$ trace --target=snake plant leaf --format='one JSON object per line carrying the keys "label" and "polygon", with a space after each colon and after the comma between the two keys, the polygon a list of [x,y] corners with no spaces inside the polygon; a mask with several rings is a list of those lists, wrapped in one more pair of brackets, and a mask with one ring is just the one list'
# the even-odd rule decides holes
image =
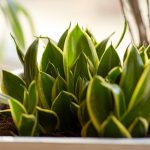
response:
{"label": "snake plant leaf", "polygon": [[85,99],[79,106],[78,113],[78,117],[81,125],[83,126],[90,120],[87,108],[87,104]]}
{"label": "snake plant leaf", "polygon": [[85,31],[91,39],[94,45],[98,44],[97,43],[97,42],[94,36],[91,31],[90,31],[87,27]]}
{"label": "snake plant leaf", "polygon": [[88,86],[89,85],[89,81],[88,83],[87,81],[81,92],[79,99],[79,103],[83,102],[86,98]]}
{"label": "snake plant leaf", "polygon": [[15,124],[18,129],[19,129],[19,123],[21,119],[22,115],[23,114],[25,114],[23,113],[27,114],[27,112],[24,106],[23,107],[23,103],[22,105],[18,100],[14,99],[10,99],[9,102],[9,104],[11,112],[12,117]]}
{"label": "snake plant leaf", "polygon": [[59,74],[63,77],[64,77],[63,60],[63,53],[59,47],[56,47],[58,46],[51,41],[53,40],[48,39],[48,43],[46,47],[42,56],[41,63],[41,71],[45,72],[47,68],[47,66],[49,63],[50,61],[55,67],[57,71],[58,69]]}
{"label": "snake plant leaf", "polygon": [[131,136],[128,130],[127,129],[115,116],[111,115],[103,122],[103,123],[100,128],[99,131],[100,135],[104,137],[122,137],[131,138]]}
{"label": "snake plant leaf", "polygon": [[119,83],[120,81],[121,76],[122,72],[122,68],[120,67],[115,67],[109,71],[107,77],[106,75],[106,80],[110,82],[111,83]]}
{"label": "snake plant leaf", "polygon": [[79,115],[78,114],[79,105],[77,103],[73,102],[71,102],[70,109],[73,115],[75,116]]}
{"label": "snake plant leaf", "polygon": [[112,92],[114,103],[114,112],[115,116],[119,119],[123,116],[126,111],[126,106],[124,94],[122,90],[117,84],[112,84],[108,83],[106,84],[105,82],[104,86],[108,88]]}
{"label": "snake plant leaf", "polygon": [[124,21],[124,26],[123,31],[119,40],[115,47],[117,49],[122,41],[125,35],[127,28],[127,22],[125,18]]}
{"label": "snake plant leaf", "polygon": [[85,125],[82,129],[81,133],[82,137],[99,137],[98,133],[94,126],[93,127],[92,121],[88,121],[86,125],[85,123]]}
{"label": "snake plant leaf", "polygon": [[57,69],[56,68],[53,63],[49,62],[47,65],[47,66],[44,72],[50,75],[55,78],[59,75],[59,73]]}
{"label": "snake plant leaf", "polygon": [[128,46],[125,51],[123,58],[123,63],[126,61],[127,57],[129,54],[130,50],[129,46]]}
{"label": "snake plant leaf", "polygon": [[106,76],[111,69],[115,67],[120,66],[121,62],[120,63],[120,59],[116,51],[112,45],[110,46],[109,46],[107,50],[106,50],[102,56],[101,61],[100,59],[100,63],[99,65],[97,74],[103,76],[101,77],[106,77]]}
{"label": "snake plant leaf", "polygon": [[24,65],[24,56],[25,58],[23,51],[22,49],[21,51],[21,49],[17,43],[15,38],[11,33],[11,36],[14,41],[16,46],[16,50],[21,63]]}
{"label": "snake plant leaf", "polygon": [[150,44],[146,49],[145,51],[147,55],[148,59],[150,59]]}
{"label": "snake plant leaf", "polygon": [[124,63],[123,67],[122,74],[120,82],[120,85],[123,90],[125,96],[126,104],[127,105],[128,105],[131,97],[138,81],[143,71],[143,64],[142,60],[135,47],[132,47],[128,53],[128,55],[125,62]]}
{"label": "snake plant leaf", "polygon": [[129,128],[130,129],[128,129],[132,136],[133,137],[145,137],[147,135],[148,131],[149,124],[147,120],[145,118],[139,117],[137,118],[136,118]]}
{"label": "snake plant leaf", "polygon": [[48,74],[43,72],[41,72],[39,73],[38,82],[38,87],[39,95],[43,108],[47,109],[51,107],[52,101],[51,102],[52,94],[52,89],[54,81],[54,78]]}
{"label": "snake plant leaf", "polygon": [[79,54],[79,57],[76,62],[74,70],[74,78],[75,84],[79,76],[83,79],[85,80],[89,80],[90,78],[89,70],[86,57],[85,56],[84,52],[81,52],[80,56]]}
{"label": "snake plant leaf", "polygon": [[25,107],[28,113],[29,114],[33,114],[35,112],[37,104],[38,104],[38,96],[37,87],[35,81],[32,81],[30,85],[29,86],[28,91],[25,91],[26,95],[25,93],[25,96],[23,104]]}
{"label": "snake plant leaf", "polygon": [[39,107],[37,107],[38,114],[38,118],[40,126],[40,128],[42,132],[42,133],[47,134],[51,133],[57,129],[59,125],[59,119],[57,115],[54,111],[46,109],[43,109]]}
{"label": "snake plant leaf", "polygon": [[65,41],[64,50],[64,55],[63,59],[64,65],[65,74],[67,78],[67,80],[69,80],[68,78],[70,71],[70,70],[74,64],[81,53],[82,51],[88,57],[94,67],[97,68],[98,66],[99,61],[98,58],[95,47],[90,38],[84,31],[83,32],[77,24],[72,31],[68,34]]}
{"label": "snake plant leaf", "polygon": [[107,44],[109,40],[112,35],[111,35],[105,39],[98,44],[96,46],[96,51],[100,62],[102,56],[106,49]]}
{"label": "snake plant leaf", "polygon": [[75,93],[75,89],[74,76],[71,70],[69,73],[69,80],[67,80],[67,91],[71,93]]}
{"label": "snake plant leaf", "polygon": [[84,79],[83,79],[79,76],[76,82],[75,87],[75,94],[77,97],[80,103],[80,101],[81,93],[85,85],[86,81],[84,83]]}
{"label": "snake plant leaf", "polygon": [[34,136],[35,134],[37,123],[37,118],[35,116],[31,114],[31,115],[26,114],[22,114],[21,119],[19,123],[19,135],[22,136]]}
{"label": "snake plant leaf", "polygon": [[142,59],[144,65],[145,64],[148,62],[148,57],[145,51],[144,49],[144,51],[139,53]]}
{"label": "snake plant leaf", "polygon": [[149,93],[150,85],[149,83],[150,79],[150,63],[146,65],[144,70],[140,78],[132,95],[128,108],[126,113],[123,117],[122,119],[124,124],[127,126],[129,126],[131,124],[135,117],[139,116],[140,113],[140,116],[146,118],[148,120],[150,120],[150,110],[149,112],[150,104],[150,91]]}
{"label": "snake plant leaf", "polygon": [[148,57],[146,53],[145,46],[141,46],[138,51],[139,51],[139,53],[142,59],[144,65],[147,61],[148,59]]}
{"label": "snake plant leaf", "polygon": [[52,102],[59,94],[61,91],[66,91],[67,89],[67,85],[65,80],[59,75],[54,81],[52,89],[52,97],[51,95],[52,99],[51,98]]}
{"label": "snake plant leaf", "polygon": [[53,102],[52,105],[51,109],[57,114],[60,120],[60,124],[59,129],[63,131],[76,131],[77,129],[77,125],[78,121],[77,116],[72,113],[70,105],[71,105],[73,97],[71,96],[72,95],[67,93],[69,92],[62,91],[56,98]]}
{"label": "snake plant leaf", "polygon": [[63,52],[64,48],[64,44],[69,31],[69,30],[71,26],[71,22],[69,26],[64,33],[62,35],[59,40],[57,46],[58,44],[58,46]]}
{"label": "snake plant leaf", "polygon": [[30,46],[27,51],[25,55],[24,62],[24,75],[27,86],[29,86],[32,81],[35,80],[36,80],[36,78],[38,75],[37,76],[38,72],[37,59],[38,45],[39,39],[36,39]]}
{"label": "snake plant leaf", "polygon": [[86,100],[87,102],[87,106],[90,118],[94,126],[97,130],[99,129],[101,124],[107,117],[112,111],[112,98],[110,90],[106,87],[104,85],[105,82],[104,79],[99,76],[96,76],[89,84],[87,92],[87,96]]}
{"label": "snake plant leaf", "polygon": [[18,100],[21,102],[23,102],[24,92],[24,88],[26,85],[24,81],[22,79],[15,75],[7,71],[4,71],[3,69],[2,74],[2,81],[1,88],[3,92],[4,93],[5,93]]}

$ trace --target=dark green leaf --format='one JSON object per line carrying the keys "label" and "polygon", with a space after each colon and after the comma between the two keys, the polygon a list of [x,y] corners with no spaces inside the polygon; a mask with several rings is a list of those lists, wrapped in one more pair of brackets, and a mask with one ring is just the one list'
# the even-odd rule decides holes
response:
{"label": "dark green leaf", "polygon": [[14,122],[17,128],[19,129],[19,125],[22,115],[22,114],[27,113],[27,112],[23,105],[18,101],[14,99],[10,99],[9,101],[9,105],[11,110],[11,114]]}
{"label": "dark green leaf", "polygon": [[131,138],[131,136],[127,129],[126,128],[115,116],[112,115],[110,116],[105,120],[101,126],[101,128],[99,130],[100,134],[105,137],[124,137]]}
{"label": "dark green leaf", "polygon": [[79,56],[79,57],[76,62],[74,70],[74,82],[76,83],[79,76],[84,80],[89,80],[90,78],[89,70],[87,62],[87,60],[84,53],[82,51],[80,55]]}
{"label": "dark green leaf", "polygon": [[29,114],[33,114],[35,111],[36,107],[38,103],[38,96],[37,89],[35,81],[32,81],[30,85],[29,86],[28,91],[25,91],[24,102],[23,103],[26,109]]}
{"label": "dark green leaf", "polygon": [[54,63],[53,65],[50,61],[47,65],[46,70],[44,72],[50,75],[55,78],[59,75],[59,72],[54,65]]}
{"label": "dark green leaf", "polygon": [[3,92],[13,97],[21,102],[23,102],[24,92],[24,88],[26,85],[24,81],[22,79],[15,75],[9,72],[3,70],[2,75],[3,75],[2,80],[1,88]]}
{"label": "dark green leaf", "polygon": [[88,121],[87,123],[82,129],[81,133],[82,137],[99,137],[98,133],[93,125],[91,121]]}
{"label": "dark green leaf", "polygon": [[107,80],[112,83],[119,83],[120,82],[120,78],[122,73],[122,68],[120,67],[113,67],[115,68],[111,69],[106,77],[106,81]]}
{"label": "dark green leaf", "polygon": [[112,111],[112,98],[110,90],[103,85],[105,82],[101,77],[97,76],[89,83],[89,84],[87,92],[87,106],[90,117],[93,124],[97,130],[100,128],[100,125],[107,117]]}
{"label": "dark green leaf", "polygon": [[38,75],[37,59],[38,45],[39,40],[37,38],[30,46],[27,51],[25,55],[24,62],[24,75],[27,86],[29,86],[30,83],[34,80],[35,80]]}
{"label": "dark green leaf", "polygon": [[148,59],[150,59],[150,44],[146,49],[145,51],[147,55]]}
{"label": "dark green leaf", "polygon": [[42,56],[41,63],[41,69],[44,73],[47,69],[47,65],[48,67],[49,62],[52,63],[61,76],[64,77],[63,61],[63,53],[60,48],[56,47],[58,46],[56,45],[49,39],[48,38],[48,43]]}
{"label": "dark green leaf", "polygon": [[87,27],[85,31],[91,39],[94,45],[98,44],[97,43],[97,42],[94,36],[91,31],[90,31]]}
{"label": "dark green leaf", "polygon": [[60,120],[60,130],[65,131],[76,131],[78,128],[77,123],[78,125],[78,120],[76,115],[74,115],[74,114],[71,110],[71,104],[73,100],[73,98],[70,93],[69,95],[68,92],[66,92],[62,91],[56,98],[53,103],[52,105],[52,109],[58,116]]}
{"label": "dark green leaf", "polygon": [[64,45],[66,38],[68,34],[68,32],[71,26],[71,24],[70,24],[66,31],[63,33],[58,42],[58,46],[63,52],[64,48]]}
{"label": "dark green leaf", "polygon": [[43,107],[47,109],[51,107],[52,101],[51,102],[52,94],[52,89],[54,81],[54,78],[47,74],[43,72],[40,72],[39,74],[38,85],[38,89],[41,102]]}
{"label": "dark green leaf", "polygon": [[24,57],[25,57],[23,52],[17,43],[14,36],[12,34],[11,36],[14,41],[16,46],[16,50],[21,63],[24,65]]}
{"label": "dark green leaf", "polygon": [[124,124],[127,126],[129,126],[135,118],[136,117],[140,115],[148,120],[150,120],[150,110],[149,112],[150,104],[150,91],[149,93],[150,87],[150,83],[149,85],[150,77],[150,62],[145,68],[139,80],[133,93],[126,113],[123,117],[122,119]]}
{"label": "dark green leaf", "polygon": [[69,80],[67,82],[67,91],[71,92],[69,93],[74,93],[75,91],[75,85],[74,80],[74,76],[72,72],[73,71],[70,71],[69,76]]}
{"label": "dark green leaf", "polygon": [[122,91],[122,90],[117,84],[113,84],[105,83],[104,86],[108,88],[112,93],[114,101],[114,113],[116,117],[120,119],[122,116],[126,111],[126,106],[124,94]]}
{"label": "dark green leaf", "polygon": [[84,31],[83,32],[77,24],[74,29],[68,34],[65,42],[64,51],[64,59],[63,57],[65,73],[67,77],[67,80],[69,80],[68,78],[70,71],[70,70],[74,64],[81,53],[82,52],[86,53],[85,54],[89,59],[95,68],[99,67],[98,66],[99,61],[97,56],[95,47],[90,38]]}
{"label": "dark green leaf", "polygon": [[83,89],[86,83],[87,83],[86,78],[84,82],[84,79],[83,79],[79,76],[75,84],[75,94],[77,97],[80,103],[80,100],[81,102],[80,98],[82,94]]}
{"label": "dark green leaf", "polygon": [[58,76],[55,80],[53,84],[52,91],[52,101],[57,97],[60,92],[64,90],[65,92],[67,89],[67,85],[65,80],[60,76]]}
{"label": "dark green leaf", "polygon": [[112,44],[105,52],[102,57],[99,65],[97,74],[103,76],[101,77],[105,77],[111,69],[117,66],[120,66],[121,62],[120,64],[120,60],[119,57],[116,51],[113,47]]}
{"label": "dark green leaf", "polygon": [[78,113],[78,117],[81,125],[83,126],[90,120],[87,108],[87,104],[85,99],[79,106]]}
{"label": "dark green leaf", "polygon": [[98,44],[96,46],[96,50],[99,60],[101,60],[101,58],[106,49],[107,44],[109,40],[112,35],[110,35],[110,36],[102,41]]}
{"label": "dark green leaf", "polygon": [[24,136],[34,136],[35,134],[37,123],[37,118],[33,115],[22,114],[21,117],[21,119],[19,125],[19,135]]}
{"label": "dark green leaf", "polygon": [[147,120],[141,117],[137,117],[139,118],[136,118],[129,128],[129,130],[132,136],[135,137],[145,137],[148,133],[148,127],[149,125]]}
{"label": "dark green leaf", "polygon": [[138,49],[140,55],[143,62],[144,65],[147,61],[148,59],[148,57],[145,50],[145,46],[144,45],[142,46]]}
{"label": "dark green leaf", "polygon": [[43,132],[41,133],[47,134],[51,133],[57,129],[59,125],[59,119],[57,115],[54,111],[40,108],[41,107],[37,107],[38,115],[39,122],[41,131]]}
{"label": "dark green leaf", "polygon": [[128,53],[128,55],[125,62],[124,63],[122,74],[121,78],[120,85],[123,90],[125,96],[126,104],[128,105],[129,102],[133,92],[140,77],[143,71],[143,64],[142,60],[140,56],[135,48],[136,47],[132,47]]}

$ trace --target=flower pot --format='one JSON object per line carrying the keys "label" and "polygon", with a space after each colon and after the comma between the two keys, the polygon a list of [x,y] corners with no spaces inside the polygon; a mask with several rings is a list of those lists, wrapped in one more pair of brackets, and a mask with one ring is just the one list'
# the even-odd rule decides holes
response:
{"label": "flower pot", "polygon": [[128,149],[137,150],[149,150],[150,148],[150,140],[149,138],[129,139],[123,139],[117,138],[119,139],[115,139],[107,138],[109,139],[97,138],[53,138],[47,137],[49,138],[41,137],[42,138],[34,137],[0,137],[0,145],[1,149],[10,150],[8,149],[17,150],[27,150],[25,149],[32,150],[42,150],[40,149],[49,150],[60,150],[58,149],[65,150],[77,150],[75,149],[82,150],[84,149],[89,150],[93,149],[96,150],[101,150],[99,149],[106,150],[130,150]]}

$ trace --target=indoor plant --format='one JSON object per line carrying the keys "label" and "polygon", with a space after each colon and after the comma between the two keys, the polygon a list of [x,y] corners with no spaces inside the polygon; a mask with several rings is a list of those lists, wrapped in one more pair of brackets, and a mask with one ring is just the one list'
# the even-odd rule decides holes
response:
{"label": "indoor plant", "polygon": [[126,27],[126,22],[125,24],[124,31],[115,49],[112,44],[106,48],[109,38],[106,39],[99,43],[97,43],[92,34],[87,30],[81,29],[78,24],[70,31],[70,26],[64,33],[57,44],[49,38],[46,38],[48,42],[47,43],[41,59],[40,67],[38,67],[37,60],[38,41],[46,37],[38,37],[31,45],[25,54],[22,51],[17,44],[15,40],[18,56],[23,65],[24,71],[19,77],[7,71],[3,71],[3,76],[1,88],[4,93],[11,97],[4,103],[9,104],[8,109],[1,110],[1,114],[6,118],[11,115],[17,131],[12,133],[24,136],[36,136],[40,135],[53,136],[76,136],[99,137],[143,137],[148,135],[149,121],[150,112],[149,109],[149,99],[150,95],[149,90],[149,79],[150,73],[149,55],[150,47],[146,47],[137,48],[133,46],[127,48],[123,61],[120,61],[119,57],[116,51],[117,46],[119,45],[124,35]]}

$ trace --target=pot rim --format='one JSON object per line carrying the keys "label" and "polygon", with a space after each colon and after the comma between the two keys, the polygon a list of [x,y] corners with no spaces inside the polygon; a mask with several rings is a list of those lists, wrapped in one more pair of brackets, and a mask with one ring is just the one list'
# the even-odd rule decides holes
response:
{"label": "pot rim", "polygon": [[5,136],[1,136],[0,139],[0,143],[5,142],[14,143],[12,142],[19,143],[45,143],[62,144],[94,144],[98,144],[109,145],[107,144],[116,145],[150,145],[150,138],[134,138],[130,139],[124,138],[76,138],[70,137],[72,138],[64,137],[21,137]]}

